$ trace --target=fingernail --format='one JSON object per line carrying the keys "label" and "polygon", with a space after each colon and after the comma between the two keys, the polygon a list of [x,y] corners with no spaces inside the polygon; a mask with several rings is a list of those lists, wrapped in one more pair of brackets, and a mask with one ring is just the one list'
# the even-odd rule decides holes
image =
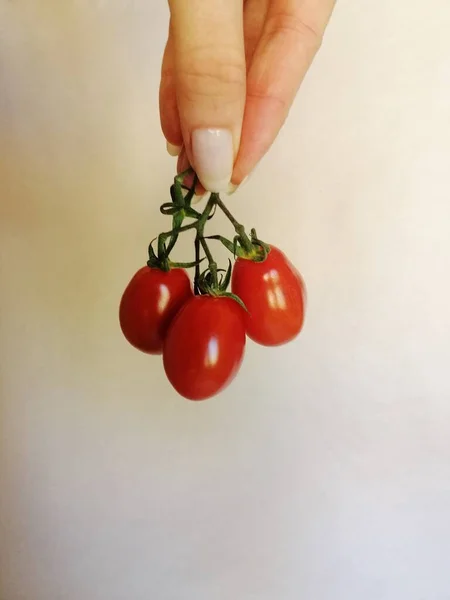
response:
{"label": "fingernail", "polygon": [[175,157],[179,155],[182,149],[182,146],[174,145],[168,142],[166,144],[168,155]]}
{"label": "fingernail", "polygon": [[206,195],[210,195],[207,193],[200,195],[195,194],[191,202],[191,204],[197,204],[201,202],[206,196]]}
{"label": "fingernail", "polygon": [[229,195],[233,194],[242,188],[248,181],[250,177],[250,175],[249,175],[244,178],[240,184],[236,184],[230,183],[228,187],[227,194]]}
{"label": "fingernail", "polygon": [[233,167],[233,143],[231,131],[224,129],[198,129],[193,132],[192,137],[192,150],[194,166],[199,179],[202,184],[208,191],[218,193],[227,191],[230,183]]}

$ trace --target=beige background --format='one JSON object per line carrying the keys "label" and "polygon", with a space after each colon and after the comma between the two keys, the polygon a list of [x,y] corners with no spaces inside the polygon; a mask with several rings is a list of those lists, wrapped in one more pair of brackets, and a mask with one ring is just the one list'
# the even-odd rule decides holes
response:
{"label": "beige background", "polygon": [[146,243],[165,225],[157,206],[165,200],[175,164],[165,153],[157,109],[158,76],[167,23],[166,3],[149,0],[0,1],[1,297],[0,599],[11,600],[449,600],[450,537],[450,280],[450,5],[448,1],[340,0],[323,48],[275,146],[247,186],[229,202],[237,214],[270,241],[282,246],[303,272],[309,291],[309,315],[302,338],[285,348],[270,351],[250,344],[242,372],[232,388],[216,400],[197,405],[180,400],[165,381],[160,362],[128,348],[117,327],[117,303],[126,282],[145,259]]}

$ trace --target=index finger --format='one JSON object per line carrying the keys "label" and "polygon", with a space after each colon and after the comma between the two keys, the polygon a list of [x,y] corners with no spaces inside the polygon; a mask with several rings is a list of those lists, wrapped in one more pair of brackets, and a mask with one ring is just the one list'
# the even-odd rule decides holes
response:
{"label": "index finger", "polygon": [[246,72],[243,27],[243,0],[170,0],[176,95],[182,135],[187,155],[203,184],[211,191],[225,191],[230,181],[235,157],[239,147],[245,102],[246,82]]}

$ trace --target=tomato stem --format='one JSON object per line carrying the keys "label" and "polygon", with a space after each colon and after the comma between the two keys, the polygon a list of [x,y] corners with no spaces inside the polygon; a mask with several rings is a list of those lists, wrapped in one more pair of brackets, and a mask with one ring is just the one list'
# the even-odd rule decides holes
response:
{"label": "tomato stem", "polygon": [[250,239],[246,234],[244,226],[238,222],[223,202],[217,194],[216,201],[215,199],[216,204],[222,211],[232,224],[235,230],[239,237],[239,241],[240,241],[243,247],[247,252],[251,252],[253,248],[252,243]]}
{"label": "tomato stem", "polygon": [[[172,203],[168,202],[162,205],[161,213],[172,216],[172,230],[161,233],[158,237],[158,254],[150,256],[151,261],[164,271],[170,270],[171,266],[183,265],[183,268],[195,267],[194,284],[194,294],[207,293],[216,294],[223,294],[226,290],[229,279],[223,277],[210,249],[204,233],[206,224],[213,216],[218,206],[233,226],[236,233],[233,243],[220,236],[211,236],[211,238],[220,240],[235,256],[248,255],[254,252],[253,239],[247,235],[244,226],[235,219],[217,193],[211,193],[203,212],[197,212],[191,206],[191,201],[195,192],[195,187],[198,181],[196,174],[191,168],[174,178],[174,183],[171,187],[171,193]],[[195,261],[191,263],[179,263],[170,261],[169,256],[175,245],[180,234],[191,230],[196,230],[195,243]],[[200,272],[201,254],[205,256],[208,262],[208,268],[202,273]],[[193,181],[188,188],[184,183],[185,179],[193,177]],[[194,220],[190,223],[183,226],[183,222],[187,218]],[[188,189],[187,194],[183,194],[183,189]]]}
{"label": "tomato stem", "polygon": [[194,185],[198,182],[197,178],[192,168],[188,168],[188,169],[180,173],[174,178],[176,183],[177,183],[181,186],[179,187],[184,187],[183,184],[185,178],[190,175],[194,174]]}
{"label": "tomato stem", "polygon": [[[158,237],[158,252],[160,255],[165,253],[164,245],[166,240],[171,237],[175,237],[177,238],[179,234],[196,228],[197,226],[197,222],[194,222],[187,225],[180,227],[177,229],[166,232],[161,233]],[[173,248],[172,244],[171,245]]]}
{"label": "tomato stem", "polygon": [[213,289],[218,287],[218,281],[217,264],[214,260],[213,256],[204,237],[200,237],[200,243],[203,249],[208,261],[209,268],[212,278]]}
{"label": "tomato stem", "polygon": [[[211,252],[204,236],[204,230],[209,216],[215,207],[218,195],[213,193],[210,197],[204,210],[200,218],[196,223],[197,231],[196,241],[200,244],[207,258],[209,267],[213,280],[213,285],[218,286],[217,269],[217,263],[215,262]],[[201,275],[196,273],[195,285],[198,287],[199,277]]]}
{"label": "tomato stem", "polygon": [[196,236],[194,244],[195,246],[195,261],[196,263],[194,281],[194,293],[198,296],[200,292],[198,283],[200,276],[200,241],[198,237]]}

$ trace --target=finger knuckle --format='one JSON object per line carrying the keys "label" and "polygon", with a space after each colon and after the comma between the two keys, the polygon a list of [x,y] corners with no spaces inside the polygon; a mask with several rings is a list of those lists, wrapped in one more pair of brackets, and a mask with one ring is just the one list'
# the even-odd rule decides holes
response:
{"label": "finger knuckle", "polygon": [[282,12],[277,12],[270,16],[266,24],[266,33],[268,37],[289,36],[296,38],[298,43],[308,47],[315,52],[319,49],[322,43],[323,36],[322,32],[309,21],[298,15]]}
{"label": "finger knuckle", "polygon": [[247,97],[250,99],[263,102],[277,112],[287,112],[289,105],[288,101],[281,93],[270,90],[268,86],[260,83],[255,83],[247,90]]}
{"label": "finger knuckle", "polygon": [[178,75],[181,81],[182,93],[189,99],[194,99],[200,96],[236,100],[241,97],[243,88],[245,88],[246,74],[245,60],[232,49],[225,47],[218,52],[217,48],[203,46],[195,48],[184,58]]}

